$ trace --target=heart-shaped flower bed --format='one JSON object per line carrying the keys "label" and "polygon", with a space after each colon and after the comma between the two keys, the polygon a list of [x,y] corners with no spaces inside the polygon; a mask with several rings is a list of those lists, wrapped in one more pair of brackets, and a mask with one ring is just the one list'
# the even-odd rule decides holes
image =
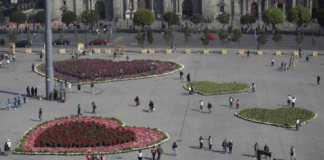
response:
{"label": "heart-shaped flower bed", "polygon": [[[66,80],[72,83],[85,82],[110,81],[116,79],[132,79],[138,77],[147,77],[155,75],[159,75],[170,72],[178,70],[184,68],[181,65],[173,62],[160,61],[148,60],[142,60],[126,61],[114,62],[109,60],[99,59],[70,59],[68,60],[56,61],[53,63],[54,69],[54,76],[59,79]],[[44,75],[45,71],[45,63],[38,65],[36,71],[43,75]]]}
{"label": "heart-shaped flower bed", "polygon": [[188,89],[190,85],[194,85],[195,88],[194,91],[200,94],[205,95],[212,95],[227,94],[232,93],[243,92],[248,90],[251,88],[250,85],[244,84],[245,83],[231,82],[223,82],[205,81],[192,81],[194,82],[187,83],[183,86],[187,89]]}
{"label": "heart-shaped flower bed", "polygon": [[253,108],[249,108],[243,109],[238,111],[235,115],[241,118],[255,122],[273,125],[283,127],[289,127],[287,128],[295,127],[295,123],[297,118],[300,120],[300,124],[302,125],[312,121],[317,117],[317,114],[314,112],[306,109],[293,107],[283,107],[281,108],[275,109]]}
{"label": "heart-shaped flower bed", "polygon": [[165,133],[156,129],[129,127],[123,127],[123,123],[119,120],[115,118],[87,117],[76,117],[72,118],[60,118],[55,120],[44,122],[30,129],[23,137],[16,148],[14,153],[19,154],[85,154],[89,151],[94,152],[99,152],[107,154],[112,153],[116,153],[142,149],[165,142],[169,139],[169,136]]}

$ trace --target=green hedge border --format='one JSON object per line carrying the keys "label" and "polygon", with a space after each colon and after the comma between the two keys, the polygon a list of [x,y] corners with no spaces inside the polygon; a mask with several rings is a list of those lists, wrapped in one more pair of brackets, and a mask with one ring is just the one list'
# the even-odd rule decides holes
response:
{"label": "green hedge border", "polygon": [[[24,155],[67,155],[71,156],[76,155],[74,156],[81,155],[85,155],[89,152],[83,151],[84,152],[65,151],[51,152],[44,150],[46,151],[35,151],[31,150],[27,151],[23,151],[22,147],[25,143],[26,140],[30,134],[38,128],[42,126],[47,124],[53,120],[49,120],[51,121],[45,121],[31,128],[25,132],[14,151],[13,150],[13,154]],[[170,139],[170,137],[167,133],[156,128],[144,127],[131,126],[125,125],[125,123],[118,119],[114,117],[110,117],[92,116],[82,116],[85,117],[102,118],[114,120],[118,122],[119,123],[119,127],[125,127],[130,128],[134,127],[139,128],[145,128],[153,130],[157,132],[159,132],[164,135],[163,136],[162,140],[155,142],[153,142],[147,145],[142,147],[130,148],[125,148],[121,150],[114,150],[102,152],[96,151],[91,153],[113,154],[122,153],[123,153],[140,150],[147,149],[157,145],[162,144],[166,142]],[[64,117],[55,118],[54,120],[64,119],[67,118],[73,118],[71,117],[66,116]]]}
{"label": "green hedge border", "polygon": [[[196,90],[195,89],[195,93],[197,93],[204,96],[220,95],[224,94],[228,94],[239,93],[244,92],[250,90],[251,90],[251,85],[249,88],[235,92],[230,93],[224,92],[217,94],[207,94],[200,92]],[[208,82],[223,83],[233,83],[235,82],[220,82],[214,81],[210,81]],[[189,84],[187,81],[187,83],[182,86],[187,90],[189,90],[187,86],[185,86]],[[201,82],[199,81],[194,81],[197,82]],[[241,82],[237,82],[235,83],[240,83]],[[246,83],[242,83],[240,84],[244,84]]]}
{"label": "green hedge border", "polygon": [[[292,125],[288,126],[279,124],[276,124],[268,122],[258,121],[253,119],[249,119],[241,116],[240,117],[239,112],[243,111],[247,109],[254,109],[252,108],[244,108],[246,109],[242,109],[234,113],[234,115],[245,120],[257,123],[269,125],[280,127],[287,128],[292,128],[296,127],[296,125]],[[300,125],[304,125],[315,120],[317,118],[318,114],[312,111],[308,110],[308,111],[313,112],[313,114],[314,116],[309,118],[308,120],[302,121],[301,120]],[[301,108],[299,109],[303,109],[305,108]]]}
{"label": "green hedge border", "polygon": [[[184,69],[186,67],[183,65],[175,62],[169,61],[153,60],[151,61],[162,62],[167,62],[175,64],[177,64],[178,67],[175,70],[166,72],[161,74],[148,76],[141,77],[129,78],[120,79],[106,80],[96,81],[84,82],[80,82],[81,85],[90,84],[93,82],[94,83],[104,83],[118,81],[136,80],[139,79],[153,78],[156,77],[163,76],[177,72]],[[35,72],[40,75],[42,76],[46,76],[45,75],[39,68],[42,64],[46,64],[45,63],[41,63],[35,66]],[[62,82],[65,82],[65,80],[61,78],[57,77],[54,77],[54,80]],[[100,58],[90,59],[92,58],[83,58],[86,59],[96,60],[94,59],[102,60],[111,61],[113,60],[109,60]],[[149,59],[145,60],[141,59],[136,59],[132,61],[147,61],[151,59]],[[77,85],[79,83],[73,83],[69,81],[66,81],[69,83],[73,85]],[[64,59],[62,60],[56,60],[59,61],[64,61],[68,59]],[[122,61],[117,61],[120,62]]]}

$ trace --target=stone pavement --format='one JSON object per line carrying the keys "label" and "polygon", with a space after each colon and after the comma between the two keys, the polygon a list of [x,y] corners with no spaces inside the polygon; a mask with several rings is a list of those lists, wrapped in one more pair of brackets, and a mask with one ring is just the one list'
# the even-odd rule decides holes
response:
{"label": "stone pavement", "polygon": [[[117,82],[95,84],[95,95],[91,94],[90,85],[82,86],[82,92],[78,94],[74,85],[71,93],[67,93],[67,103],[52,102],[29,99],[21,109],[0,111],[1,122],[0,127],[0,144],[2,151],[4,143],[9,138],[12,142],[12,151],[16,147],[17,143],[26,130],[38,124],[38,109],[43,107],[43,120],[51,120],[55,117],[77,115],[77,104],[81,104],[83,114],[90,116],[92,111],[91,102],[95,101],[98,107],[96,115],[119,118],[128,125],[156,127],[168,133],[172,138],[162,146],[164,150],[163,159],[172,160],[222,160],[229,159],[236,160],[240,159],[252,160],[254,153],[253,145],[257,142],[262,149],[266,143],[277,159],[290,159],[290,147],[294,146],[296,150],[296,156],[298,160],[323,160],[324,142],[323,134],[324,128],[323,107],[324,103],[323,84],[316,86],[316,76],[320,75],[324,80],[323,66],[323,55],[316,57],[310,57],[310,62],[306,63],[304,58],[295,60],[299,67],[283,72],[277,70],[281,62],[289,62],[289,55],[273,56],[274,50],[264,50],[267,54],[260,56],[251,53],[251,59],[244,56],[237,55],[237,49],[229,49],[230,54],[222,55],[215,53],[208,55],[198,54],[202,49],[195,49],[193,54],[187,55],[182,52],[185,48],[179,48],[177,54],[168,55],[164,53],[159,53],[152,55],[141,55],[138,48],[128,54],[130,54],[131,59],[150,59],[171,60],[185,65],[184,76],[191,72],[191,80],[234,81],[250,84],[254,81],[257,87],[255,93],[248,92],[232,94],[235,100],[240,99],[242,108],[254,107],[275,109],[285,105],[287,94],[297,97],[296,105],[316,112],[319,116],[312,122],[300,127],[299,131],[249,122],[233,116],[236,110],[228,107],[228,95],[206,96],[197,95],[189,96],[187,91],[182,88],[185,81],[180,81],[178,73],[155,78]],[[0,89],[1,109],[6,98],[14,99],[14,95],[3,93],[4,91],[18,93],[24,93],[27,86],[37,87],[39,95],[45,95],[45,78],[31,72],[31,63],[40,64],[38,53],[27,54],[20,52],[24,49],[18,49],[16,62],[11,62],[10,69],[4,68],[0,69]],[[8,157],[0,156],[0,160],[74,160],[85,159],[85,156],[44,156],[10,155]],[[208,145],[204,143],[204,148],[200,151],[198,137],[211,134],[213,141],[213,147],[212,151],[207,150]],[[233,155],[219,153],[222,149],[221,144],[224,139],[233,139]],[[106,155],[106,159],[123,159],[128,160],[137,158],[137,151],[123,154]],[[205,112],[208,101],[212,103],[213,109],[211,114],[199,112],[199,100],[205,100]],[[178,143],[178,156],[172,157],[171,143],[178,140],[182,141]],[[54,49],[54,60],[71,58],[71,54],[61,55],[57,53],[58,49]],[[156,109],[155,113],[147,113],[149,100],[154,101]],[[113,59],[113,55],[99,54],[90,58],[98,58]],[[142,104],[138,107],[134,107],[134,99],[138,95]],[[143,156],[147,159],[151,157],[150,150],[143,150]],[[270,59],[275,57],[275,67],[270,67]],[[121,56],[116,60],[125,60]],[[284,51],[291,54],[293,51]]]}

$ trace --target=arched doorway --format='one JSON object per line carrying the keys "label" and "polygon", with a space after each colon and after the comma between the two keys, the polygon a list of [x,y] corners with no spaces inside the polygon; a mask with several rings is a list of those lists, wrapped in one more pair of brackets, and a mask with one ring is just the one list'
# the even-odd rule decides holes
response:
{"label": "arched doorway", "polygon": [[252,3],[251,6],[251,15],[253,15],[257,20],[258,18],[258,7],[257,3]]}
{"label": "arched doorway", "polygon": [[193,12],[193,5],[191,1],[192,0],[185,0],[182,4],[182,15],[186,18],[188,18],[192,16]]}
{"label": "arched doorway", "polygon": [[103,2],[101,1],[97,1],[95,4],[95,8],[98,14],[101,19],[105,19],[106,18],[105,13],[105,6]]}

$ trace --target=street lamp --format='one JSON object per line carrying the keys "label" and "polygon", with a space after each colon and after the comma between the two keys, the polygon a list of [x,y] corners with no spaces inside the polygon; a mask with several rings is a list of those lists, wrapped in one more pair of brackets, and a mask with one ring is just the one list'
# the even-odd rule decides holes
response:
{"label": "street lamp", "polygon": [[170,21],[171,27],[171,50],[173,48],[173,44],[172,31],[172,25],[173,15],[171,13],[171,23]]}

